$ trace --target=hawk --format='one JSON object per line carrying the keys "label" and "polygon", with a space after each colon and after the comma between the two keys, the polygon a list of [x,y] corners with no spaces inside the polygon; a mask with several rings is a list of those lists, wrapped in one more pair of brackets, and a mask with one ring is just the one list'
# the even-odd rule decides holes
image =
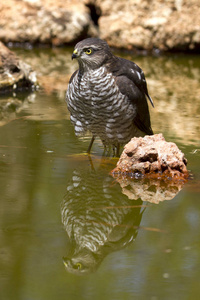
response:
{"label": "hawk", "polygon": [[148,93],[146,80],[143,72],[139,66],[133,62],[112,54],[111,50],[106,41],[96,38],[87,38],[77,43],[73,52],[72,59],[77,59],[80,68],[74,72],[70,79],[66,95],[66,100],[71,117],[70,118],[75,128],[75,134],[78,136],[83,135],[89,130],[92,134],[92,138],[87,152],[89,153],[95,138],[99,136],[105,148],[111,145],[118,154],[120,145],[126,143],[133,137],[148,135],[154,134],[151,127],[150,117],[147,99],[149,99],[153,107],[153,102]]}

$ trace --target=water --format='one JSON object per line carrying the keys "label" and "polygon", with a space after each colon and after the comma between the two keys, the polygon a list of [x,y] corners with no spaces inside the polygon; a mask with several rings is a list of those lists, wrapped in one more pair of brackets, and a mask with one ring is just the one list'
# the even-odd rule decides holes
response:
{"label": "water", "polygon": [[[177,185],[137,180],[129,182],[118,182],[108,174],[116,166],[116,159],[109,157],[101,157],[103,150],[100,140],[96,141],[90,158],[85,154],[90,137],[77,139],[70,121],[64,98],[68,78],[76,67],[76,63],[70,61],[71,49],[43,49],[28,51],[15,48],[17,54],[32,65],[38,71],[45,88],[43,92],[36,92],[32,94],[14,94],[0,99],[2,117],[0,121],[0,291],[0,299],[35,299],[39,300],[68,299],[143,299],[198,299],[200,292],[199,282],[200,272],[200,200],[200,85],[200,58],[196,56],[138,57],[125,56],[139,64],[146,73],[150,94],[154,100],[155,109],[151,109],[152,126],[155,133],[162,132],[167,140],[175,142],[185,154],[192,177],[185,185]],[[6,103],[14,103],[9,110],[5,110]]]}

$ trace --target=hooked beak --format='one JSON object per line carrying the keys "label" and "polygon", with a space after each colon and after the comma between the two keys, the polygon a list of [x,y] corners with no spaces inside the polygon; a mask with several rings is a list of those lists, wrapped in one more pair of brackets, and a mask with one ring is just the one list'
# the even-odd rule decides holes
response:
{"label": "hooked beak", "polygon": [[72,61],[73,59],[78,57],[78,50],[76,48],[73,52],[72,57]]}

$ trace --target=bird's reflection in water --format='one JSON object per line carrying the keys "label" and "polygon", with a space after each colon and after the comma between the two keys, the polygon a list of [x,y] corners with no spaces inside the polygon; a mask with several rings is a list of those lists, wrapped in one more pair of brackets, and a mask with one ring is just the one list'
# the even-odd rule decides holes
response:
{"label": "bird's reflection in water", "polygon": [[87,172],[79,170],[74,170],[71,181],[67,187],[67,191],[62,204],[62,221],[69,238],[71,244],[70,251],[64,259],[64,263],[67,270],[77,274],[88,273],[94,271],[105,257],[111,252],[118,250],[124,247],[137,237],[137,229],[140,223],[144,209],[141,200],[134,201],[134,203],[121,193],[119,185],[113,187],[113,178],[110,176],[106,176],[93,171]]}
{"label": "bird's reflection in water", "polygon": [[[113,178],[100,168],[97,172],[93,170],[85,168],[77,167],[73,172],[72,177],[67,186],[67,192],[63,200],[61,207],[62,221],[69,238],[70,245],[64,261],[64,265],[69,272],[76,274],[86,274],[95,271],[106,256],[110,253],[121,249],[125,247],[136,238],[143,213],[146,207],[142,201],[155,202],[155,198],[159,191],[164,191],[163,187],[160,189],[158,185],[146,182],[145,183],[138,180],[130,182]],[[180,189],[172,189],[170,194],[162,192],[162,201],[168,195],[167,199],[174,197]]]}

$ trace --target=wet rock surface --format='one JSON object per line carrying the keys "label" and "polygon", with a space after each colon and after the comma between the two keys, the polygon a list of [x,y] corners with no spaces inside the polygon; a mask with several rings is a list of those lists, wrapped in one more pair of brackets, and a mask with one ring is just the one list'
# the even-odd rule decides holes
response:
{"label": "wet rock surface", "polygon": [[162,134],[156,134],[152,136],[148,136],[137,138],[133,138],[129,143],[125,145],[124,149],[115,169],[112,172],[113,175],[117,177],[119,175],[129,175],[135,177],[146,176],[144,177],[158,178],[162,179],[164,178],[168,179],[169,178],[177,180],[182,179],[186,179],[189,175],[186,167],[187,161],[182,152],[178,148],[176,144],[171,142],[166,142]]}
{"label": "wet rock surface", "polygon": [[14,91],[24,89],[32,89],[35,85],[36,87],[37,81],[36,74],[29,65],[20,60],[16,55],[0,42],[0,94],[11,91]]}

